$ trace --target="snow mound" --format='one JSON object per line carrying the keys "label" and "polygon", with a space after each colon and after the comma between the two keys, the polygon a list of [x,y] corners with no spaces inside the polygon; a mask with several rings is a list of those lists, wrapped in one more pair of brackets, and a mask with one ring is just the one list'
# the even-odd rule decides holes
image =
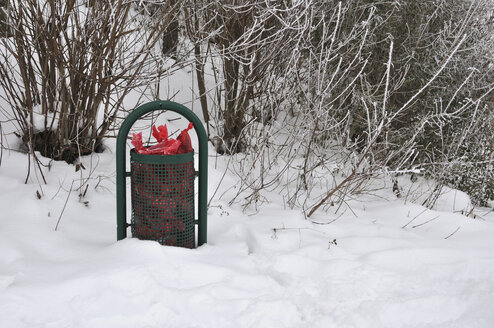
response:
{"label": "snow mound", "polygon": [[[28,185],[22,184],[27,164],[25,155],[11,152],[5,160],[0,173],[0,207],[0,327],[130,327],[389,327],[494,327],[494,277],[494,222],[491,215],[477,220],[455,213],[469,205],[469,199],[461,192],[451,191],[438,200],[436,208],[432,210],[390,194],[388,200],[355,199],[348,204],[352,209],[344,212],[317,212],[312,223],[298,211],[286,210],[281,205],[273,204],[263,207],[257,215],[247,215],[238,208],[216,200],[209,209],[208,244],[193,250],[162,246],[157,243],[130,238],[116,242],[115,222],[114,162],[112,153],[97,154],[82,159],[86,167],[91,167],[91,162],[98,163],[89,181],[90,191],[80,200],[77,192],[68,193],[67,188],[81,177],[70,164],[54,163],[47,175],[49,185],[39,185],[34,178]],[[222,177],[211,157],[210,180],[217,181]],[[211,183],[209,193],[214,193],[215,184]]]}

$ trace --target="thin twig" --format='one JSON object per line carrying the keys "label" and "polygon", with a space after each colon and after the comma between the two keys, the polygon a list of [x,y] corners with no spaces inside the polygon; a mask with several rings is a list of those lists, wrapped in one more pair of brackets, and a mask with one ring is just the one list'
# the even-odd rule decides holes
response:
{"label": "thin twig", "polygon": [[420,226],[424,225],[440,217],[440,215],[438,215],[424,222],[417,225],[412,226],[412,228],[416,228]]}
{"label": "thin twig", "polygon": [[356,167],[345,179],[332,190],[315,206],[312,209],[307,216],[307,217],[311,217],[316,210],[320,207],[336,192],[349,181],[353,178],[356,172]]}
{"label": "thin twig", "polygon": [[426,211],[429,209],[427,208],[426,208],[418,214],[411,220],[406,224],[403,226],[402,227],[403,230],[405,228],[417,218]]}
{"label": "thin twig", "polygon": [[64,212],[70,196],[74,182],[74,179],[71,184],[71,186],[68,193],[66,200],[59,217],[55,228],[55,231],[57,231],[60,221]]}
{"label": "thin twig", "polygon": [[460,225],[456,230],[446,237],[443,239],[447,239],[454,235],[455,233],[459,231],[460,227]]}
{"label": "thin twig", "polygon": [[328,225],[338,220],[339,219],[346,213],[347,209],[345,209],[339,216],[328,222],[320,222],[309,220],[311,223],[318,225]]}

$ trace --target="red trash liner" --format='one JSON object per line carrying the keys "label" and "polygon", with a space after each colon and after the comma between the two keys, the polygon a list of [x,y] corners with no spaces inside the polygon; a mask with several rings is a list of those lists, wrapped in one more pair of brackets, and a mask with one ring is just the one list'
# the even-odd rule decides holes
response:
{"label": "red trash liner", "polygon": [[168,139],[168,131],[166,125],[162,125],[157,128],[153,125],[152,130],[152,134],[158,143],[149,147],[144,147],[142,140],[142,132],[137,134],[133,133],[132,144],[134,145],[136,153],[140,154],[165,155],[185,154],[193,151],[191,140],[188,131],[193,128],[193,124],[191,121],[187,128],[180,133],[176,140],[172,138]]}

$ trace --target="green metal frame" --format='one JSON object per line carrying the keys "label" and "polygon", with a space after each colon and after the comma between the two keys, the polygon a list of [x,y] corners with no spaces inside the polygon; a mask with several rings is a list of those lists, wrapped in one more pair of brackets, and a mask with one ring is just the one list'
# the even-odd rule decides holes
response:
{"label": "green metal frame", "polygon": [[[207,134],[201,121],[191,110],[180,104],[169,101],[155,101],[142,105],[137,108],[125,119],[120,128],[117,139],[116,160],[116,164],[117,208],[117,241],[126,238],[127,234],[126,230],[129,225],[127,222],[126,203],[126,177],[130,176],[130,172],[126,171],[126,150],[127,138],[130,130],[133,125],[139,118],[148,113],[154,111],[172,111],[180,114],[193,123],[198,138],[199,146],[199,169],[197,173],[199,179],[198,210],[198,247],[207,242],[207,161],[208,157],[207,142],[208,141]],[[145,155],[149,157],[154,155]]]}

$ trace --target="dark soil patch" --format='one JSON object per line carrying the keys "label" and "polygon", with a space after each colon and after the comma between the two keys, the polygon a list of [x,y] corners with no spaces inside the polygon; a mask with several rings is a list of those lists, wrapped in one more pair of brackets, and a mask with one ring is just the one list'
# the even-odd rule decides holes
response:
{"label": "dark soil patch", "polygon": [[[57,138],[54,131],[45,130],[34,134],[32,140],[32,145],[35,151],[38,151],[45,157],[51,158],[58,161],[64,161],[72,165],[80,156],[91,154],[93,152],[103,152],[103,147],[101,144],[91,147],[73,142],[67,145],[62,145]],[[27,138],[23,138],[24,143],[28,142]]]}

